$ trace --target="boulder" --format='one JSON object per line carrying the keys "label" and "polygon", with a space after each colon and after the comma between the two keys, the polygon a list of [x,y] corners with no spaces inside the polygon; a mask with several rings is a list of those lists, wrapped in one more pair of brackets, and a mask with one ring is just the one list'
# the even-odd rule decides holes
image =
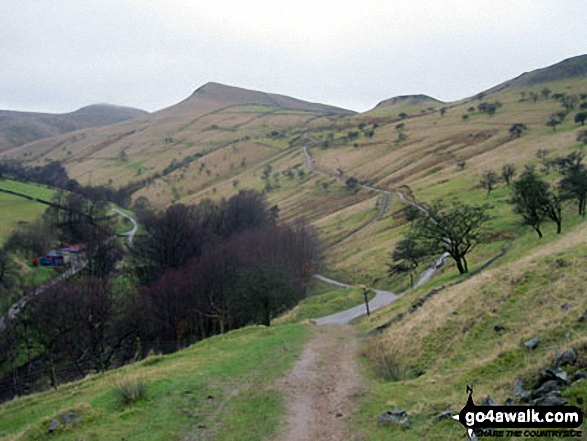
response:
{"label": "boulder", "polygon": [[587,311],[585,312],[580,316],[578,320],[580,323],[583,322],[587,321]]}
{"label": "boulder", "polygon": [[540,342],[536,337],[533,338],[527,341],[523,344],[526,349],[531,350],[535,350],[538,346]]}
{"label": "boulder", "polygon": [[76,423],[82,418],[82,415],[76,414],[71,412],[67,412],[60,417],[60,418],[63,425],[68,426],[74,425]]}
{"label": "boulder", "polygon": [[509,397],[505,400],[504,405],[507,406],[513,406],[515,404],[515,400],[513,398]]}
{"label": "boulder", "polygon": [[488,395],[481,401],[480,405],[483,406],[498,406],[498,403],[497,403],[491,399],[492,398]]}
{"label": "boulder", "polygon": [[544,397],[534,400],[533,405],[540,406],[561,406],[565,405],[568,401],[567,399],[550,395],[545,397]]}
{"label": "boulder", "polygon": [[443,412],[435,418],[435,421],[441,421],[446,419],[450,419],[452,417],[452,413],[450,410],[446,410]]}
{"label": "boulder", "polygon": [[547,395],[554,391],[560,391],[559,385],[559,381],[552,379],[554,380],[551,380],[547,381],[543,384],[537,389],[532,392],[532,398],[539,398]]}
{"label": "boulder", "polygon": [[577,354],[573,349],[569,349],[559,356],[556,362],[555,366],[560,367],[567,365],[575,364],[577,360]]}
{"label": "boulder", "polygon": [[48,430],[49,433],[52,433],[58,428],[62,425],[67,426],[71,426],[78,422],[82,417],[82,415],[76,414],[72,412],[66,412],[58,417],[58,419],[53,419],[50,424]]}
{"label": "boulder", "polygon": [[523,381],[520,379],[516,379],[514,382],[513,392],[515,396],[519,398],[521,402],[527,402],[529,401],[531,396],[531,392],[530,391],[526,391],[523,387]]}
{"label": "boulder", "polygon": [[573,381],[577,381],[581,379],[587,379],[587,372],[581,371],[576,371],[573,377]]}
{"label": "boulder", "polygon": [[406,411],[402,409],[393,409],[395,410],[388,411],[380,415],[377,419],[377,423],[391,423],[398,424],[406,428],[410,428],[411,424]]}
{"label": "boulder", "polygon": [[59,420],[55,419],[53,419],[50,424],[48,430],[49,433],[53,433],[61,424],[60,424]]}
{"label": "boulder", "polygon": [[569,381],[567,372],[559,367],[554,367],[540,372],[538,387],[550,380],[555,380],[563,384],[567,384]]}

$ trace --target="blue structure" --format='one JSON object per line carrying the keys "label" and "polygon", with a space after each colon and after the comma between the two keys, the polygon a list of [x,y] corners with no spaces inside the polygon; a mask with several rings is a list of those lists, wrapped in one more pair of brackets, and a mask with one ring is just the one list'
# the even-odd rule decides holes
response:
{"label": "blue structure", "polygon": [[58,250],[51,250],[46,256],[40,259],[40,264],[44,266],[64,266],[64,258],[62,252]]}

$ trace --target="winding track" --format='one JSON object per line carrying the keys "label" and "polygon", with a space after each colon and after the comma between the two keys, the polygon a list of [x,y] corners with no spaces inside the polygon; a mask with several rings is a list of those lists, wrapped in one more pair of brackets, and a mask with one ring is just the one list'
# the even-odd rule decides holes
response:
{"label": "winding track", "polygon": [[[9,321],[14,320],[22,309],[30,300],[46,291],[56,285],[70,278],[85,268],[89,262],[81,255],[73,255],[70,268],[58,276],[24,296],[12,305],[8,310],[4,316],[0,317],[0,333],[4,332]],[[134,227],[128,232],[120,234],[120,236],[126,236],[128,245],[132,249],[134,237],[138,229],[138,224],[132,217],[115,208],[114,211],[131,221]],[[118,236],[115,235],[108,238],[107,242],[109,242]]]}
{"label": "winding track", "polygon": [[133,246],[133,240],[139,226],[135,219],[118,209],[114,208],[113,211],[114,211],[131,221],[133,225],[133,228],[129,231],[125,233],[122,233],[121,236],[126,236],[128,245],[131,249]]}
{"label": "winding track", "polygon": [[[365,314],[367,310],[363,304],[335,314],[316,319],[315,322],[319,325],[329,325],[334,324],[343,325],[348,324],[353,320]],[[332,248],[343,242],[359,232],[363,230],[382,218],[384,214],[388,211],[392,193],[388,190],[378,188],[363,184],[356,184],[360,187],[383,195],[383,202],[377,216],[353,232],[328,247]],[[370,310],[374,311],[390,304],[397,300],[403,293],[398,295],[389,291],[379,290],[373,290],[377,294],[369,303]],[[429,280],[448,257],[448,253],[444,253],[428,268],[421,274],[414,288],[418,287]],[[345,182],[343,178],[316,167],[306,144],[302,148],[306,158],[307,167],[313,172]],[[341,288],[347,288],[351,287],[350,285],[331,279],[321,275],[315,275],[314,278]],[[405,198],[405,197],[399,190],[395,192],[402,201],[415,207],[427,215],[431,215],[425,208],[418,204]],[[316,145],[318,141],[306,134],[304,137]]]}

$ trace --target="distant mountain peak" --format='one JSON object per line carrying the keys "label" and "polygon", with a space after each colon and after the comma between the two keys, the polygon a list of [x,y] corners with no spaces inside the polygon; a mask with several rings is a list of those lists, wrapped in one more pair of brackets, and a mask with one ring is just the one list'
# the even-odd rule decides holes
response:
{"label": "distant mountain peak", "polygon": [[225,106],[236,105],[264,105],[278,107],[289,110],[311,111],[329,114],[352,114],[357,113],[352,111],[324,104],[309,102],[288,96],[264,92],[227,85],[216,82],[209,82],[197,88],[185,102],[196,103],[201,99],[217,101],[219,105]]}

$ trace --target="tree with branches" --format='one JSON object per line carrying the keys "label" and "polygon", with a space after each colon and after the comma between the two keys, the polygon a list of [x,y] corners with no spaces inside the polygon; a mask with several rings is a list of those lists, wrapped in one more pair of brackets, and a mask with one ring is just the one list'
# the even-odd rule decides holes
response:
{"label": "tree with branches", "polygon": [[497,184],[499,180],[497,173],[491,170],[489,171],[485,171],[482,176],[480,182],[481,187],[487,191],[486,197],[489,198],[491,192]]}
{"label": "tree with branches", "polygon": [[485,207],[471,205],[455,200],[449,206],[437,200],[427,210],[429,216],[422,216],[412,224],[413,237],[421,247],[433,254],[448,253],[455,262],[460,275],[468,272],[468,265],[466,257],[483,238],[483,225],[489,218],[485,211]]}

